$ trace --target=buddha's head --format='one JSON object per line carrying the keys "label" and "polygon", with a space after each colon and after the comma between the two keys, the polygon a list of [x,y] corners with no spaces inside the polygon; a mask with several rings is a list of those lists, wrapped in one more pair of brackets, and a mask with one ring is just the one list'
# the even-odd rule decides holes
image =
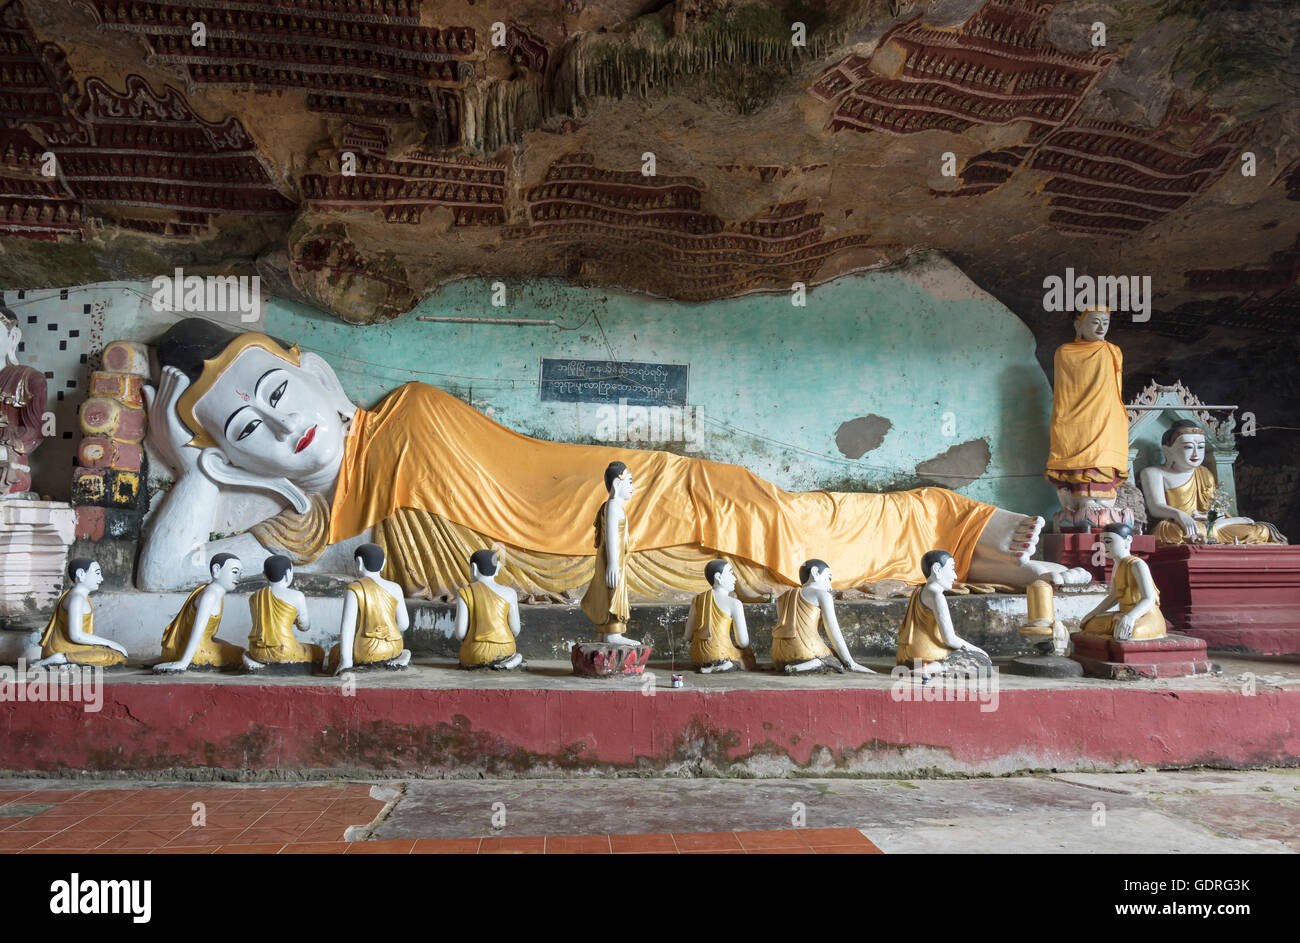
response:
{"label": "buddha's head", "polygon": [[1104,341],[1108,332],[1110,320],[1109,307],[1098,305],[1083,310],[1076,315],[1074,325],[1077,339],[1096,342]]}
{"label": "buddha's head", "polygon": [[956,582],[957,576],[954,557],[946,550],[937,549],[929,551],[923,555],[921,563],[922,572],[928,582],[936,582],[945,590],[951,589]]}
{"label": "buddha's head", "polygon": [[385,561],[385,552],[379,545],[372,543],[366,543],[357,547],[354,553],[354,561],[358,575],[363,577],[368,576],[378,576],[382,571]]}
{"label": "buddha's head", "polygon": [[209,562],[209,571],[212,582],[229,592],[234,591],[242,573],[242,561],[236,555],[228,553],[220,553],[213,556]]}
{"label": "buddha's head", "polygon": [[1167,465],[1177,472],[1187,472],[1203,465],[1206,455],[1206,432],[1198,423],[1188,420],[1178,420],[1163,435],[1161,441],[1162,450]]}
{"label": "buddha's head", "polygon": [[1100,538],[1107,560],[1117,561],[1129,555],[1131,549],[1133,534],[1132,528],[1122,523],[1111,523],[1104,528]]}
{"label": "buddha's head", "polygon": [[820,559],[809,559],[800,567],[799,574],[802,587],[819,589],[829,591],[831,587],[832,577],[829,565]]}
{"label": "buddha's head", "polygon": [[634,490],[631,472],[624,463],[616,461],[610,463],[605,470],[604,479],[609,496],[625,500],[630,497]]}
{"label": "buddha's head", "polygon": [[706,580],[712,588],[721,589],[728,594],[735,589],[737,580],[733,568],[728,561],[720,559],[711,560],[706,566],[705,571]]}
{"label": "buddha's head", "polygon": [[189,445],[203,449],[200,466],[214,480],[231,484],[270,488],[283,494],[302,512],[307,505],[295,483],[313,484],[322,477],[335,474],[343,456],[346,422],[355,412],[332,369],[319,355],[299,351],[261,333],[235,333],[196,317],[174,324],[157,344],[159,365],[179,369],[190,381],[177,402],[178,416],[194,435]]}
{"label": "buddha's head", "polygon": [[499,567],[499,559],[497,553],[488,549],[481,549],[472,554],[470,558],[470,573],[472,579],[477,580],[494,577]]}
{"label": "buddha's head", "polygon": [[99,563],[89,558],[75,558],[68,562],[66,571],[69,580],[72,584],[85,587],[89,591],[93,591],[99,588],[103,581],[102,569]]}
{"label": "buddha's head", "polygon": [[286,587],[291,585],[294,575],[292,567],[292,560],[288,556],[276,554],[267,558],[263,565],[263,573],[268,582]]}

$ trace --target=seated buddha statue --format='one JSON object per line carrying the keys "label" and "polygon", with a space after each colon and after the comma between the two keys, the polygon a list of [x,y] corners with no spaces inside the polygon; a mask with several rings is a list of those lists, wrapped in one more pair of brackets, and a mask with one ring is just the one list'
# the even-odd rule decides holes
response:
{"label": "seated buddha statue", "polygon": [[1122,640],[1137,640],[1159,638],[1167,635],[1167,625],[1159,607],[1159,595],[1146,562],[1131,553],[1133,530],[1125,524],[1112,524],[1103,529],[1101,540],[1106,556],[1113,564],[1111,580],[1106,597],[1081,620],[1081,631],[1088,634],[1108,636]]}
{"label": "seated buddha statue", "polygon": [[630,615],[628,595],[627,562],[631,550],[628,538],[629,527],[625,504],[634,491],[631,472],[623,462],[611,462],[603,473],[608,498],[597,512],[594,523],[594,544],[597,551],[593,575],[582,602],[583,611],[595,625],[599,641],[613,644],[640,645],[639,641],[625,638],[627,620]]}
{"label": "seated buddha statue", "polygon": [[346,588],[340,628],[340,641],[330,650],[327,670],[334,674],[341,674],[357,666],[383,665],[393,669],[404,668],[409,664],[411,652],[404,648],[403,634],[409,626],[409,616],[401,587],[380,575],[385,563],[384,550],[374,544],[364,544],[357,548],[354,557],[358,579]]}
{"label": "seated buddha statue", "polygon": [[[1152,532],[1159,545],[1175,545],[1206,542],[1210,537],[1208,524],[1217,486],[1214,474],[1204,463],[1206,456],[1206,432],[1200,425],[1190,420],[1179,420],[1164,433],[1161,442],[1165,463],[1144,468],[1141,476],[1143,492],[1151,518],[1158,519]],[[1215,543],[1284,544],[1288,541],[1273,525],[1241,517],[1221,517],[1214,520],[1212,538]]]}
{"label": "seated buddha statue", "polygon": [[115,667],[126,663],[127,650],[116,641],[95,636],[93,628],[93,607],[89,597],[103,582],[103,573],[99,563],[88,558],[75,558],[69,562],[66,570],[71,586],[57,601],[54,612],[40,639],[41,657],[29,667],[35,668],[68,665]]}
{"label": "seated buddha statue", "polygon": [[956,634],[944,592],[952,588],[956,580],[955,564],[950,553],[944,550],[931,550],[924,555],[921,562],[922,571],[927,574],[927,582],[912,592],[898,635],[896,663],[926,673],[966,673],[988,671],[992,666],[991,658],[984,650],[962,639]]}
{"label": "seated buddha statue", "polygon": [[753,657],[742,602],[733,595],[737,584],[736,575],[730,563],[719,558],[706,564],[705,577],[711,588],[697,595],[691,602],[683,640],[689,643],[692,664],[702,673],[724,672],[744,668],[747,662],[752,665]]}
{"label": "seated buddha statue", "polygon": [[294,577],[291,558],[274,554],[263,563],[263,573],[269,585],[253,593],[249,599],[252,622],[248,648],[243,657],[244,669],[254,672],[272,666],[301,665],[318,666],[323,664],[324,652],[320,646],[301,643],[295,638],[294,629],[305,632],[311,627],[304,593],[290,587]]}
{"label": "seated buddha statue", "polygon": [[209,560],[210,582],[193,590],[186,599],[181,609],[164,630],[162,641],[162,661],[153,666],[154,672],[180,672],[191,668],[236,669],[243,664],[243,648],[215,638],[221,622],[226,594],[234,590],[242,573],[242,561],[231,553],[219,553]]}
{"label": "seated buddha statue", "polygon": [[[809,559],[800,568],[801,586],[786,592],[778,598],[778,622],[772,633],[772,661],[776,669],[790,675],[818,672],[842,673],[846,670],[864,673],[876,673],[853,659],[840,630],[831,594],[832,578],[830,566],[820,559]],[[823,641],[820,631],[823,621],[834,647],[834,651]]]}
{"label": "seated buddha statue", "polygon": [[[147,389],[150,447],[177,476],[152,515],[138,564],[140,588],[158,591],[184,586],[201,576],[192,563],[194,547],[237,554],[254,566],[277,552],[291,557],[299,573],[350,573],[354,548],[370,541],[386,549],[390,574],[412,596],[454,595],[464,579],[465,547],[498,546],[512,585],[559,597],[588,585],[594,609],[607,595],[620,609],[616,556],[628,593],[663,599],[665,585],[688,592],[707,560],[726,555],[752,588],[796,585],[803,544],[818,541],[835,554],[842,589],[888,578],[920,583],[917,561],[933,545],[951,549],[961,579],[1022,587],[1042,576],[1059,582],[1087,582],[1088,571],[1031,559],[1044,522],[935,487],[889,493],[786,492],[741,467],[666,452],[544,441],[512,432],[446,391],[421,383],[407,383],[367,410],[353,405],[325,359],[260,333],[233,333],[199,318],[174,323],[157,344],[160,384]],[[233,536],[211,541],[223,492],[265,491],[284,508]],[[647,512],[621,518],[608,510],[627,501],[591,480],[590,470],[613,462],[636,466],[643,491],[636,500]],[[589,586],[600,547],[593,547],[591,521],[606,504],[602,588]],[[617,630],[619,613],[607,608],[592,621]]]}
{"label": "seated buddha statue", "polygon": [[1115,511],[1118,486],[1129,478],[1128,421],[1122,397],[1122,349],[1106,340],[1111,316],[1106,306],[1094,306],[1079,312],[1074,319],[1075,339],[1057,348],[1054,359],[1053,404],[1050,427],[1050,447],[1045,476],[1057,490],[1063,508],[1056,521],[1066,529],[1088,528],[1114,522],[1120,517],[1131,523],[1131,511]]}
{"label": "seated buddha statue", "polygon": [[459,663],[462,668],[508,670],[527,667],[523,657],[517,652],[516,639],[521,629],[517,592],[497,583],[495,577],[499,569],[497,554],[487,549],[476,551],[470,558],[471,583],[460,590],[457,603],[455,633],[462,642],[459,651]]}

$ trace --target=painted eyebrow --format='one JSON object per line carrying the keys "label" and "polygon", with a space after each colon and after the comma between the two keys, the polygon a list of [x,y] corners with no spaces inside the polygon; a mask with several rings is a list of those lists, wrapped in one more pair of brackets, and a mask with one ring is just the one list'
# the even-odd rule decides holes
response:
{"label": "painted eyebrow", "polygon": [[279,372],[279,368],[273,368],[262,375],[256,382],[254,386],[254,392],[255,394],[263,381],[269,376],[274,373]]}

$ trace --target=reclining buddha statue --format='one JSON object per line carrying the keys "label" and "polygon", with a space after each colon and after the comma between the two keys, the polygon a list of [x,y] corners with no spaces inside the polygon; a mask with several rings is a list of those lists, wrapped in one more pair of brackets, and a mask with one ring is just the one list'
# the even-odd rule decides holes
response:
{"label": "reclining buddha statue", "polygon": [[[289,555],[299,573],[349,573],[355,546],[374,541],[387,553],[385,573],[413,597],[450,598],[467,581],[466,561],[479,548],[498,552],[504,579],[527,595],[573,598],[591,581],[594,563],[591,522],[605,499],[598,472],[613,462],[634,463],[640,480],[628,544],[636,549],[627,563],[629,591],[638,598],[684,598],[693,594],[707,561],[722,555],[732,563],[741,582],[759,593],[795,584],[810,541],[834,564],[837,589],[887,578],[921,582],[916,561],[932,546],[949,550],[962,580],[1023,587],[1043,576],[1057,582],[1087,582],[1088,573],[1030,559],[1044,522],[934,487],[890,493],[785,492],[740,467],[665,452],[541,441],[510,431],[447,392],[418,382],[406,383],[367,411],[350,403],[331,367],[319,356],[259,333],[235,333],[197,318],[176,322],[158,342],[159,385],[147,390],[150,444],[177,475],[146,535],[138,571],[141,589],[174,590],[203,580],[206,554],[235,552],[252,568],[274,553]],[[288,507],[234,536],[209,541],[222,488],[255,489],[276,494]]]}

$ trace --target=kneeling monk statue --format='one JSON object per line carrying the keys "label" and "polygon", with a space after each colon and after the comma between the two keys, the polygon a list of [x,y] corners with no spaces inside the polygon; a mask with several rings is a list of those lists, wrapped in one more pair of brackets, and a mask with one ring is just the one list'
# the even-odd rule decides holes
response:
{"label": "kneeling monk statue", "polygon": [[1272,524],[1257,522],[1245,517],[1225,517],[1214,520],[1212,534],[1209,528],[1209,513],[1213,504],[1217,485],[1214,474],[1204,463],[1206,455],[1206,433],[1201,426],[1191,420],[1179,420],[1164,433],[1161,442],[1165,463],[1144,468],[1141,476],[1144,495],[1151,516],[1157,519],[1153,533],[1159,545],[1173,545],[1206,542],[1210,535],[1216,543],[1269,544],[1286,544],[1287,540]]}
{"label": "kneeling monk statue", "polygon": [[[464,579],[463,562],[473,547],[498,546],[510,584],[526,592],[560,597],[593,582],[592,519],[614,496],[591,481],[591,469],[615,461],[636,466],[642,489],[636,501],[645,510],[626,521],[628,558],[620,563],[628,593],[654,599],[689,593],[707,560],[726,555],[748,587],[795,586],[805,543],[817,542],[836,558],[841,589],[889,578],[920,583],[917,561],[931,546],[949,547],[961,579],[1023,587],[1038,578],[1086,583],[1089,573],[1031,559],[1044,521],[994,507],[939,487],[889,493],[785,492],[740,467],[663,452],[541,441],[510,431],[447,392],[421,383],[407,383],[367,411],[352,405],[325,359],[259,333],[235,334],[201,319],[174,323],[157,345],[160,385],[147,389],[150,445],[178,476],[152,517],[139,560],[139,584],[146,590],[167,590],[191,585],[205,575],[192,562],[194,547],[233,552],[258,567],[273,552],[290,556],[300,572],[347,573],[355,547],[371,541],[385,548],[390,574],[412,597],[454,596]],[[285,509],[233,536],[210,542],[222,488],[269,492]],[[607,553],[604,587],[613,598],[619,587],[610,585]],[[618,619],[596,621],[614,630]]]}
{"label": "kneeling monk statue", "polygon": [[50,620],[40,639],[41,658],[30,666],[36,668],[71,664],[88,666],[115,667],[126,663],[127,651],[119,642],[93,635],[93,608],[89,596],[102,584],[103,574],[99,563],[88,558],[75,558],[69,562],[66,573],[73,586],[60,596]]}
{"label": "kneeling monk statue", "polygon": [[956,568],[951,554],[944,550],[930,550],[922,557],[921,566],[928,582],[913,591],[899,631],[895,663],[927,673],[964,674],[986,672],[992,668],[991,658],[984,650],[962,639],[956,634],[944,592],[952,588],[956,579]]}
{"label": "kneeling monk statue", "polygon": [[330,650],[327,670],[338,675],[358,665],[383,665],[390,668],[406,668],[412,653],[404,647],[403,634],[410,625],[402,587],[380,575],[385,563],[384,550],[374,544],[363,544],[356,549],[354,558],[358,580],[350,584],[345,591],[339,642]]}
{"label": "kneeling monk statue", "polygon": [[[1146,562],[1131,554],[1133,530],[1125,524],[1111,524],[1104,529],[1101,539],[1106,556],[1113,562],[1112,578],[1106,597],[1080,621],[1083,633],[1108,636],[1121,640],[1137,640],[1159,638],[1167,635],[1167,625],[1159,607],[1159,594]],[[1110,611],[1112,606],[1118,606],[1118,611]]]}
{"label": "kneeling monk statue", "polygon": [[[864,673],[875,673],[852,658],[839,626],[830,592],[832,584],[830,566],[819,559],[809,559],[800,568],[801,587],[789,590],[778,598],[778,622],[772,633],[772,661],[776,669],[790,675],[831,671],[842,673],[846,670]],[[834,652],[823,641],[819,630],[823,620],[828,634],[835,647]]]}
{"label": "kneeling monk statue", "polygon": [[209,560],[210,582],[192,591],[177,614],[165,629],[162,640],[162,661],[154,665],[154,672],[180,672],[192,668],[237,669],[243,664],[243,648],[215,637],[221,622],[226,594],[234,590],[242,573],[242,560],[231,553],[218,553]]}
{"label": "kneeling monk statue", "polygon": [[737,580],[730,562],[718,559],[707,563],[705,577],[711,588],[697,595],[691,602],[683,641],[689,642],[691,663],[702,673],[724,672],[753,666],[753,658],[742,602],[733,595]]}
{"label": "kneeling monk statue", "polygon": [[463,640],[459,652],[459,666],[469,669],[489,668],[497,671],[528,667],[517,650],[516,639],[521,629],[517,594],[514,590],[496,583],[495,576],[499,569],[498,557],[492,550],[478,550],[470,558],[471,583],[460,590],[457,605],[455,630],[457,638]]}
{"label": "kneeling monk statue", "polygon": [[243,657],[244,668],[252,673],[270,666],[302,665],[321,666],[325,657],[321,646],[299,643],[294,635],[294,627],[305,632],[311,627],[304,593],[291,588],[293,577],[292,561],[282,554],[268,557],[263,566],[263,573],[270,585],[252,594],[249,599],[252,621],[248,650]]}

